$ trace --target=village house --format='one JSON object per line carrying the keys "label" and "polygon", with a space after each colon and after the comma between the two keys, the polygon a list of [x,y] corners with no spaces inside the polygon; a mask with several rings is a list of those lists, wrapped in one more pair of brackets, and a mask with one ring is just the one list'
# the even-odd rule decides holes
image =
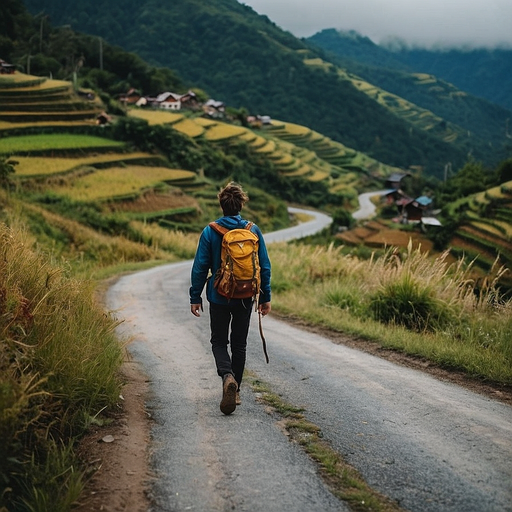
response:
{"label": "village house", "polygon": [[170,110],[178,110],[187,109],[196,111],[202,109],[196,94],[190,90],[186,94],[181,94],[168,91],[159,94],[155,97],[147,96],[143,96],[139,91],[132,87],[129,91],[119,96],[118,99],[126,106],[134,105],[140,107],[148,107],[165,109]]}
{"label": "village house", "polygon": [[0,74],[14,74],[15,72],[15,66],[11,64],[8,63],[2,59],[0,59]]}
{"label": "village house", "polygon": [[253,115],[249,115],[251,116],[247,116],[246,120],[249,126],[253,128],[260,128],[265,125],[270,125],[272,124],[272,120],[270,116],[266,115],[259,115],[255,116]]}
{"label": "village house", "polygon": [[181,110],[181,95],[176,93],[170,92],[165,92],[160,94],[156,97],[154,106],[162,109],[173,110]]}
{"label": "village house", "polygon": [[181,105],[182,109],[184,108],[192,110],[199,110],[200,108],[200,104],[196,94],[192,91],[189,90],[189,91],[181,96]]}
{"label": "village house", "polygon": [[109,115],[104,111],[97,115],[96,119],[96,123],[99,125],[105,125],[111,123],[113,119],[112,120],[112,116]]}
{"label": "village house", "polygon": [[209,117],[216,118],[223,118],[225,111],[225,105],[223,102],[212,99],[209,99],[203,106],[203,110],[205,114]]}
{"label": "village house", "polygon": [[387,178],[385,183],[385,187],[391,189],[398,189],[401,187],[401,183],[404,178],[410,176],[410,174],[408,173],[393,173]]}
{"label": "village house", "polygon": [[405,224],[412,223],[421,223],[427,225],[441,225],[441,223],[436,219],[432,210],[433,202],[432,198],[425,196],[420,196],[414,199],[408,196],[400,189],[392,189],[385,191],[382,195],[382,201],[387,205],[395,205],[398,215],[394,221]]}
{"label": "village house", "polygon": [[421,196],[415,199],[403,198],[397,202],[397,206],[401,207],[401,211],[403,223],[416,222],[420,222],[425,214],[431,211],[432,199],[426,196]]}
{"label": "village house", "polygon": [[123,94],[119,96],[119,101],[123,103],[125,106],[128,105],[132,105],[137,104],[137,103],[141,98],[141,93],[134,88],[130,88],[127,93]]}
{"label": "village house", "polygon": [[388,190],[387,190],[383,193],[382,197],[385,203],[388,205],[396,204],[399,200],[407,196],[405,194],[401,189],[397,188],[393,188]]}

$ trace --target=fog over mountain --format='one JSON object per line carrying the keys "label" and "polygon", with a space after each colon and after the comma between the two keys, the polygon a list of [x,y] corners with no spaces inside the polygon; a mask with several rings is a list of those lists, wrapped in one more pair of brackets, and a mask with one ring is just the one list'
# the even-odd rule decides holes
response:
{"label": "fog over mountain", "polygon": [[512,1],[508,0],[410,0],[257,0],[240,0],[245,4],[250,6],[260,14],[266,15],[279,26],[299,37],[308,37],[323,29],[330,28],[356,31],[367,36],[375,42],[382,43],[391,38],[399,38],[412,45],[427,47],[439,46],[458,47],[462,46],[475,47],[512,47],[512,33],[510,26],[512,19]]}

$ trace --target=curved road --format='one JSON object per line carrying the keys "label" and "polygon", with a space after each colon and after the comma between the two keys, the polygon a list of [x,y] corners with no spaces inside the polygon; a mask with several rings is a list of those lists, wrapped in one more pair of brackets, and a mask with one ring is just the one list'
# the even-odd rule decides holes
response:
{"label": "curved road", "polygon": [[372,197],[377,196],[381,196],[389,190],[380,190],[378,191],[374,191],[363,193],[358,196],[359,202],[359,209],[352,214],[352,217],[357,220],[365,219],[373,216],[376,210],[375,206],[371,200]]}
{"label": "curved road", "polygon": [[[512,511],[512,411],[510,407],[415,371],[340,345],[267,316],[263,321],[271,364],[265,364],[255,314],[249,338],[247,367],[291,404],[304,407],[306,417],[322,429],[324,436],[343,457],[360,471],[368,483],[412,511],[495,512]],[[108,306],[126,321],[118,328],[121,336],[133,339],[128,349],[149,376],[152,396],[148,405],[154,419],[151,448],[153,468],[156,476],[152,490],[155,511],[266,511],[316,512],[349,510],[327,490],[308,457],[282,433],[275,418],[267,413],[248,386],[242,388],[242,404],[230,417],[220,414],[221,385],[211,354],[207,311],[198,319],[189,313],[188,290],[191,261],[155,268],[121,278],[107,293]],[[281,236],[268,234],[266,238],[269,242]],[[308,226],[294,228],[303,234]]]}

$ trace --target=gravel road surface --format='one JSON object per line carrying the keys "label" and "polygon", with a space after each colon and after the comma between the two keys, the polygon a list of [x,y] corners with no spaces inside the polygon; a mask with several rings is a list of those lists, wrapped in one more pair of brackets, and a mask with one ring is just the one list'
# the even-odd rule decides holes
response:
{"label": "gravel road surface", "polygon": [[[324,436],[343,457],[360,471],[370,485],[412,511],[495,512],[512,511],[512,408],[464,389],[342,345],[267,316],[263,321],[271,364],[266,365],[257,328],[257,315],[253,315],[249,341],[247,366],[288,402],[305,408],[305,416],[322,429]],[[123,277],[108,290],[107,303],[124,322],[119,328],[120,335],[132,339],[129,350],[148,375],[152,395],[148,407],[154,419],[151,450],[155,479],[152,491],[155,511],[279,511],[304,512],[349,510],[347,506],[335,498],[324,485],[310,459],[282,433],[274,416],[268,414],[248,386],[242,388],[242,404],[230,417],[220,413],[221,382],[216,373],[209,341],[209,322],[207,309],[198,320],[190,312],[188,298],[191,261],[156,268]],[[267,241],[280,240],[269,233]],[[308,226],[297,227],[303,234]],[[288,231],[285,238],[296,236]]]}

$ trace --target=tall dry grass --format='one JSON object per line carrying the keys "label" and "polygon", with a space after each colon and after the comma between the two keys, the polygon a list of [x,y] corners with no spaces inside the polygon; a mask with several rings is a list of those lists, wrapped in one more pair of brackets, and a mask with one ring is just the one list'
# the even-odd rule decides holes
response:
{"label": "tall dry grass", "polygon": [[171,254],[178,259],[191,259],[194,257],[199,238],[199,234],[193,233],[187,233],[177,230],[170,230],[153,223],[147,223],[139,221],[131,221],[130,226],[134,232],[138,233],[142,243],[154,251],[164,251]]}
{"label": "tall dry grass", "polygon": [[68,503],[77,498],[81,488],[81,474],[76,471],[70,446],[74,438],[84,432],[91,420],[105,408],[115,404],[119,398],[120,380],[117,372],[123,357],[123,350],[114,334],[116,320],[105,313],[94,301],[93,283],[68,277],[66,269],[51,263],[32,249],[34,241],[20,224],[11,228],[2,223],[0,227],[0,433],[2,437],[0,452],[0,506],[45,510],[44,504],[51,503],[51,510],[68,510]]}
{"label": "tall dry grass", "polygon": [[[39,241],[44,240],[47,232],[48,246],[44,249],[52,251],[52,257],[59,256],[65,259],[70,264],[83,276],[93,270],[130,263],[146,262],[151,260],[168,259],[167,255],[155,248],[149,247],[143,243],[133,241],[123,236],[110,236],[102,234],[76,221],[66,218],[35,205],[23,203],[23,216],[30,219],[31,228],[38,233]],[[16,221],[18,213],[7,215],[10,224]],[[59,239],[62,243],[59,248],[56,243]]]}
{"label": "tall dry grass", "polygon": [[433,258],[419,249],[413,250],[410,245],[406,251],[389,250],[384,256],[362,260],[356,257],[344,255],[340,247],[315,247],[303,245],[289,246],[277,244],[271,246],[273,302],[275,309],[290,315],[296,315],[314,323],[374,340],[387,347],[428,358],[442,365],[463,370],[472,375],[502,383],[512,383],[512,302],[500,293],[498,282],[505,269],[494,269],[485,283],[476,283],[471,277],[471,265],[467,266],[461,261],[449,263],[446,254]]}

